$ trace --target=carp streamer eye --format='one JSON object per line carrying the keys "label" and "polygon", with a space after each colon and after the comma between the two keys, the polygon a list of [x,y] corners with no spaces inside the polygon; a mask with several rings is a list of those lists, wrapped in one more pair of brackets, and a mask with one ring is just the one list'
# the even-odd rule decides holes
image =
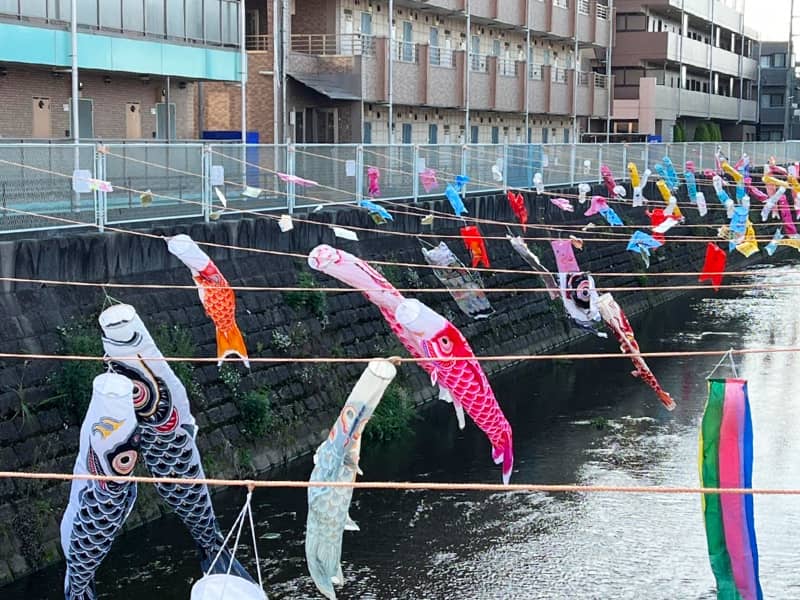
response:
{"label": "carp streamer eye", "polygon": [[120,475],[127,475],[132,472],[136,464],[138,453],[134,450],[128,450],[114,457],[112,461],[111,465],[115,472]]}
{"label": "carp streamer eye", "polygon": [[142,382],[134,381],[133,384],[133,392],[132,397],[134,409],[139,410],[143,408],[149,401],[149,389]]}
{"label": "carp streamer eye", "polygon": [[442,336],[438,341],[439,345],[443,351],[448,352],[452,351],[452,343],[448,336]]}

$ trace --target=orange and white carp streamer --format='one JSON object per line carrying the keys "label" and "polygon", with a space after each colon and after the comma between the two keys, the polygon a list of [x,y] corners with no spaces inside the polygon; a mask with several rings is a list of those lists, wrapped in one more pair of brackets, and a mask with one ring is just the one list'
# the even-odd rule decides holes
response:
{"label": "orange and white carp streamer", "polygon": [[188,235],[181,234],[167,239],[168,250],[188,267],[197,286],[200,299],[206,313],[215,324],[216,330],[218,365],[221,366],[223,358],[233,355],[238,356],[243,359],[245,366],[250,367],[247,351],[242,334],[235,320],[236,301],[234,292],[225,278],[214,263]]}

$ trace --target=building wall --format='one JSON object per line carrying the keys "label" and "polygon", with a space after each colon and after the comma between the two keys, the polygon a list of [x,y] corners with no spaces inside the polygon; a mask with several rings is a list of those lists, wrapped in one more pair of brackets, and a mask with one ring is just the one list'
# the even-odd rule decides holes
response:
{"label": "building wall", "polygon": [[[11,138],[30,138],[33,134],[33,98],[46,98],[50,100],[51,112],[51,138],[69,138],[71,128],[69,108],[71,96],[71,78],[69,74],[52,75],[50,70],[7,65],[5,76],[0,78],[0,137]],[[165,80],[155,76],[145,82],[137,76],[83,71],[80,75],[80,81],[84,85],[79,97],[93,100],[94,138],[126,139],[126,110],[129,103],[140,103],[141,139],[153,139],[156,135],[156,104],[165,101],[161,91],[165,89]],[[179,88],[182,80],[172,79],[169,100],[176,105],[176,134],[179,139],[196,139],[198,134],[195,103],[196,84],[187,81],[184,89]],[[108,84],[103,80],[107,77],[111,80]]]}

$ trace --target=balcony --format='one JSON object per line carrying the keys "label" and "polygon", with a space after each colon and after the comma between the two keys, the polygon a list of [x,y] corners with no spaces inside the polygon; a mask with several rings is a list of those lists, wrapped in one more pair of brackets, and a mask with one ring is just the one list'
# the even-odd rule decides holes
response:
{"label": "balcony", "polygon": [[[713,22],[717,25],[736,32],[740,31],[741,22],[743,15],[727,5],[721,0],[648,0],[645,4],[652,13],[664,15],[674,15],[676,11],[684,10],[691,15],[706,22]],[[642,8],[643,3],[639,0],[617,0],[616,5],[617,12],[639,12]]]}
{"label": "balcony", "polygon": [[[78,28],[83,31],[105,32],[130,36],[212,46],[239,47],[239,0],[196,0],[176,3],[168,0],[105,0],[101,2],[77,2]],[[0,3],[0,20],[14,21],[34,26],[49,25],[68,30],[70,22],[70,2],[47,0],[12,0]]]}

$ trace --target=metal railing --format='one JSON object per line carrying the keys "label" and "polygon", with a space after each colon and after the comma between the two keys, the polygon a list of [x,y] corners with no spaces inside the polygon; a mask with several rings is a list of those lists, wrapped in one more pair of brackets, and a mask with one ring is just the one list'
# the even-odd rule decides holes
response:
{"label": "metal railing", "polygon": [[[291,51],[299,53],[317,56],[350,56],[373,55],[375,50],[374,36],[357,33],[351,34],[293,34],[290,39]],[[253,42],[254,49],[273,49],[267,44],[271,44],[271,36],[250,36],[256,38]]]}
{"label": "metal railing", "polygon": [[419,48],[417,44],[411,42],[401,41],[395,41],[393,44],[393,49],[394,61],[417,64],[419,63]]}
{"label": "metal railing", "polygon": [[510,59],[504,59],[498,59],[497,64],[497,69],[499,74],[503,76],[512,77],[516,77],[518,73],[517,72],[517,61]]}
{"label": "metal railing", "polygon": [[589,77],[590,73],[583,71],[577,71],[577,83],[579,86],[586,87],[589,85]]}
{"label": "metal railing", "polygon": [[[278,211],[291,213],[298,209],[326,204],[352,204],[367,196],[367,167],[375,166],[381,170],[381,200],[415,200],[442,196],[445,185],[461,173],[469,176],[468,193],[491,193],[509,188],[531,189],[535,172],[542,173],[546,186],[571,188],[580,183],[598,183],[600,165],[607,165],[621,182],[627,178],[627,162],[635,162],[641,170],[669,155],[680,172],[688,159],[700,170],[714,168],[717,149],[733,160],[746,152],[755,166],[765,164],[772,157],[784,165],[800,157],[800,141],[783,142],[720,142],[673,144],[660,143],[544,144],[332,145],[253,145],[188,142],[180,144],[134,143],[79,144],[79,168],[113,185],[113,192],[96,191],[81,194],[76,203],[73,193],[74,148],[73,144],[25,143],[0,143],[0,234],[82,227],[103,230],[106,226],[165,220],[210,220],[223,210],[215,188],[227,198],[227,215]],[[417,175],[426,168],[435,169],[440,186],[426,195]],[[295,175],[318,183],[307,188],[285,183],[277,174]],[[500,165],[504,183],[493,180],[491,166]]]}
{"label": "metal railing", "polygon": [[567,83],[567,69],[555,67],[551,69],[551,78],[552,82],[561,83]]}
{"label": "metal railing", "polygon": [[454,68],[455,66],[454,53],[452,49],[443,47],[433,46],[429,46],[429,62],[431,65],[449,68]]}
{"label": "metal railing", "polygon": [[470,58],[470,70],[474,72],[488,72],[488,55],[476,53],[471,53]]}
{"label": "metal railing", "polygon": [[598,2],[596,6],[596,14],[598,19],[603,20],[608,20],[609,16],[609,8],[607,5],[601,4]]}
{"label": "metal railing", "polygon": [[596,88],[604,89],[608,87],[608,76],[598,73],[594,73],[594,84]]}
{"label": "metal railing", "polygon": [[591,4],[590,0],[579,0],[577,5],[579,13],[585,15],[590,15],[590,10]]}

